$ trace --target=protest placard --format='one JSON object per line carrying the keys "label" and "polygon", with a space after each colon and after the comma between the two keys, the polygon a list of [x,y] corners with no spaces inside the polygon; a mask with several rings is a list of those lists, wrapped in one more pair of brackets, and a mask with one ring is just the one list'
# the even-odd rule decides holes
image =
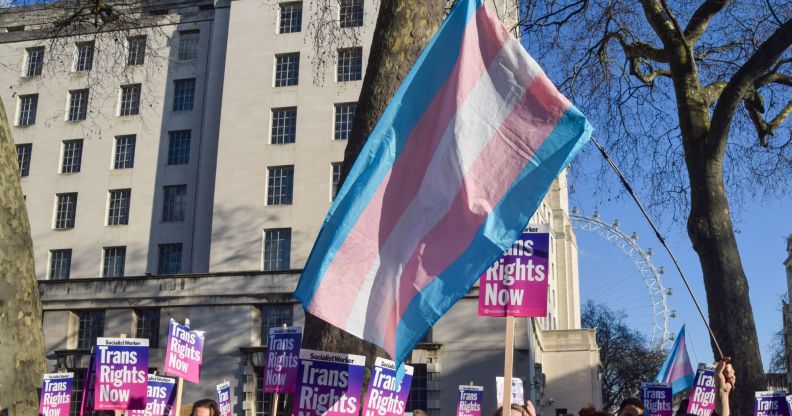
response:
{"label": "protest placard", "polygon": [[95,385],[94,410],[120,410],[145,409],[147,401],[148,363],[148,339],[128,338],[102,338],[97,339],[95,366]]}
{"label": "protest placard", "polygon": [[755,397],[754,416],[790,416],[789,406],[786,401],[785,392],[781,391],[761,391],[759,392],[755,392]]}
{"label": "protest placard", "polygon": [[786,398],[787,403],[788,407],[788,411],[791,416],[792,414],[792,395],[787,395]]}
{"label": "protest placard", "polygon": [[413,374],[413,367],[405,365],[405,371],[400,384],[397,379],[395,362],[378,356],[372,371],[363,410],[363,416],[402,416],[404,413],[411,383]]}
{"label": "protest placard", "polygon": [[94,408],[95,386],[96,379],[95,375],[96,363],[96,348],[92,346],[88,366],[86,370],[85,381],[83,388],[80,405],[80,411],[79,416],[84,416],[89,415]]}
{"label": "protest placard", "polygon": [[231,388],[230,383],[227,381],[217,385],[217,391],[219,416],[233,416],[232,406],[231,399]]}
{"label": "protest placard", "polygon": [[480,276],[478,314],[482,316],[499,317],[510,316],[533,317],[546,317],[547,311],[549,241],[549,226],[545,224],[530,224],[508,251],[504,254]]}
{"label": "protest placard", "polygon": [[147,403],[145,409],[139,410],[130,410],[127,416],[175,416],[175,407],[176,392],[175,390],[176,380],[172,378],[159,376],[152,374],[148,374],[147,397]]}
{"label": "protest placard", "polygon": [[673,398],[670,384],[660,383],[653,383],[645,382],[641,384],[641,399],[644,405],[647,416],[672,416],[673,412]]}
{"label": "protest placard", "polygon": [[456,416],[481,416],[481,409],[483,398],[483,386],[463,385],[459,385],[459,392]]}
{"label": "protest placard", "polygon": [[694,382],[690,392],[688,406],[686,410],[686,415],[706,416],[710,416],[714,413],[715,399],[715,378],[714,373],[715,365],[712,364],[700,363],[698,367]]}
{"label": "protest placard", "polygon": [[[518,378],[512,378],[511,387],[511,404],[525,405],[524,396],[523,384],[522,379]],[[496,393],[497,403],[498,407],[503,406],[503,397],[504,377],[496,377]]]}
{"label": "protest placard", "polygon": [[167,374],[175,376],[194,383],[200,383],[200,368],[203,356],[204,336],[203,332],[191,330],[188,326],[181,325],[171,318],[169,326],[168,340],[166,349],[165,360],[163,371]]}
{"label": "protest placard", "polygon": [[71,397],[73,386],[74,373],[52,373],[43,375],[43,381],[40,398],[39,416],[69,416]]}
{"label": "protest placard", "polygon": [[264,374],[263,391],[270,393],[295,393],[302,336],[302,327],[272,327],[269,331],[268,346]]}
{"label": "protest placard", "polygon": [[292,416],[330,416],[353,415],[357,416],[360,410],[360,399],[365,362],[365,356],[301,349],[300,354],[300,366],[298,374],[297,396],[292,406]]}

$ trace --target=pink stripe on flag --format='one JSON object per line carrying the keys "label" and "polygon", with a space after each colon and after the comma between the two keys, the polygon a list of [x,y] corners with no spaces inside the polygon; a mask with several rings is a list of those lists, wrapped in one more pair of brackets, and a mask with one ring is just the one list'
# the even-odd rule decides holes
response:
{"label": "pink stripe on flag", "polygon": [[[386,329],[384,347],[391,355],[395,353],[396,326],[413,299],[419,292],[463,253],[490,213],[506,192],[519,173],[530,163],[535,152],[542,144],[571,104],[559,93],[544,73],[539,73],[521,100],[488,143],[464,177],[463,185],[445,217],[421,240],[406,265],[399,283],[399,293],[378,293],[378,298],[392,301],[370,311],[371,315],[367,320],[375,319],[375,326]],[[377,288],[390,290],[387,284]]]}
{"label": "pink stripe on flag", "polygon": [[[421,185],[423,178],[448,124],[509,38],[508,32],[500,25],[491,25],[486,7],[481,7],[465,29],[458,61],[454,69],[435,97],[424,115],[409,135],[406,144],[391,170],[384,178],[371,200],[350,232],[328,268],[310,305],[309,311],[324,310],[322,318],[341,328],[345,328],[351,310],[349,303],[354,302],[350,297],[359,293],[366,277],[376,262],[381,248]],[[401,187],[397,190],[389,188],[390,183],[399,183]],[[371,241],[370,236],[377,236],[379,241]]]}

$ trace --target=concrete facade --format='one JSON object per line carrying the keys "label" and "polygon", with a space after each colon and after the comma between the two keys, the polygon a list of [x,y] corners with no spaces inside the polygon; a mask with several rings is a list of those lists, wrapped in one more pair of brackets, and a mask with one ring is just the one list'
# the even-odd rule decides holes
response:
{"label": "concrete facade", "polygon": [[[44,328],[49,371],[64,368],[82,372],[87,364],[91,312],[102,318],[96,330],[106,336],[151,334],[159,342],[150,355],[152,370],[161,367],[169,318],[191,321],[192,327],[207,331],[202,383],[185,387],[184,403],[213,395],[215,383],[231,380],[236,415],[269,415],[269,397],[258,392],[263,354],[261,335],[268,325],[303,322],[303,311],[290,295],[332,199],[332,164],[342,161],[346,141],[335,139],[335,105],[356,102],[362,81],[336,82],[335,49],[360,46],[364,72],[378,7],[377,0],[365,0],[361,27],[339,29],[336,24],[338,2],[331,1],[332,44],[316,46],[311,35],[321,2],[267,0],[159,2],[145,16],[158,24],[133,33],[147,38],[146,59],[142,65],[127,65],[127,41],[108,34],[86,34],[53,41],[31,20],[22,31],[0,32],[0,62],[11,70],[0,70],[0,82],[8,86],[0,92],[10,120],[19,120],[20,96],[38,94],[36,123],[12,127],[17,144],[33,144],[28,175],[21,178],[31,222],[37,271],[44,309]],[[599,405],[598,353],[592,330],[581,329],[576,239],[569,222],[566,174],[561,174],[531,221],[551,225],[551,252],[547,318],[518,320],[514,375],[523,379],[527,395],[546,416],[564,408],[572,412],[590,403]],[[437,323],[427,338],[413,353],[412,362],[419,370],[410,408],[424,408],[433,416],[454,414],[457,386],[472,381],[485,386],[484,412],[495,409],[495,377],[503,372],[503,320],[478,318],[476,287]],[[265,230],[289,228],[288,259],[275,270],[265,270]],[[268,204],[269,167],[293,166],[289,204]],[[296,108],[295,142],[272,145],[273,109]],[[274,86],[277,56],[296,53],[300,55],[299,82],[292,86]],[[108,225],[110,190],[130,189],[128,225]],[[134,167],[119,169],[114,166],[116,136],[136,135]],[[57,194],[78,193],[73,227],[56,228]],[[103,277],[103,248],[126,247],[123,276]],[[139,115],[119,116],[122,86],[140,83],[142,90]],[[183,211],[178,220],[165,220],[165,187],[184,184]],[[170,132],[191,130],[187,163],[170,163]],[[302,3],[302,30],[278,34],[281,8]],[[174,111],[176,80],[195,79],[193,110]],[[62,173],[65,140],[83,139],[79,173]],[[90,97],[85,120],[68,121],[70,92],[87,89]],[[71,249],[68,280],[51,279],[53,250]],[[178,267],[162,274],[161,244],[181,243]],[[74,70],[80,44],[94,42],[94,66],[89,72]],[[516,3],[506,0],[488,2],[509,25],[516,21]],[[30,50],[44,47],[42,74],[26,75]],[[182,36],[197,36],[197,54],[186,59],[180,54]],[[5,29],[21,22],[0,22]]]}

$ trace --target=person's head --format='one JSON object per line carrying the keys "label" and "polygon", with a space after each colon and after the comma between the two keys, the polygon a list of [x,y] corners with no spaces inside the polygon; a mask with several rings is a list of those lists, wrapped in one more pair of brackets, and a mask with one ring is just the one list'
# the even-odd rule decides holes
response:
{"label": "person's head", "polygon": [[418,409],[414,409],[416,410],[413,410],[413,416],[428,416],[426,412],[422,410]]}
{"label": "person's head", "polygon": [[617,416],[640,416],[644,414],[644,406],[641,400],[634,398],[627,398],[622,401],[617,412]]}
{"label": "person's head", "polygon": [[190,416],[219,416],[219,411],[217,403],[211,399],[202,399],[195,402],[192,409]]}
{"label": "person's head", "polygon": [[[506,416],[529,416],[526,410],[523,406],[515,404],[511,404],[511,414]],[[493,416],[503,416],[503,408],[501,405],[495,412]]]}

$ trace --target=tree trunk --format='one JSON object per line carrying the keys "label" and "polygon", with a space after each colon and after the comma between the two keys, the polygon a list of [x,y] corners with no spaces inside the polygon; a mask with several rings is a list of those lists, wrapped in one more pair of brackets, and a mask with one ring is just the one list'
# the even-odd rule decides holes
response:
{"label": "tree trunk", "polygon": [[[707,155],[703,150],[687,156],[698,159],[696,163],[688,163],[691,188],[691,210],[688,222],[688,233],[700,260],[708,303],[709,322],[725,355],[732,357],[737,377],[736,389],[731,395],[733,415],[753,415],[754,393],[767,388],[748,290],[748,284],[741,261],[731,220],[729,207],[723,180],[722,161],[718,155]],[[717,350],[713,342],[713,351],[717,354]]]}
{"label": "tree trunk", "polygon": [[41,384],[41,377],[44,370],[44,349],[42,329],[42,310],[34,272],[33,249],[29,223],[20,183],[15,147],[4,108],[0,101],[0,385],[0,407],[9,409],[10,416],[34,414],[38,408],[36,390]]}
{"label": "tree trunk", "polygon": [[[370,133],[392,97],[426,45],[441,24],[444,17],[444,0],[385,0],[381,3],[365,75],[349,140],[345,152],[340,187],[365,143]],[[373,345],[343,331],[314,316],[307,313],[305,322],[304,341],[306,348],[330,351],[367,355],[366,380],[376,355],[387,356],[384,352]]]}

